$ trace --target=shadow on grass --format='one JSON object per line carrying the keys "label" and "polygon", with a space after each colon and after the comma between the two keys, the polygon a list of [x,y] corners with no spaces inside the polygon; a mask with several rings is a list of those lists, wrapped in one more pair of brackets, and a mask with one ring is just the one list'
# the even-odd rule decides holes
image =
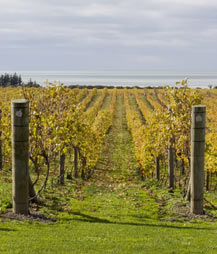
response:
{"label": "shadow on grass", "polygon": [[184,227],[175,225],[155,224],[147,223],[126,222],[119,222],[111,221],[106,219],[102,219],[97,217],[84,214],[80,212],[71,212],[68,214],[77,215],[81,217],[82,218],[64,218],[63,221],[78,221],[92,223],[100,223],[121,225],[140,226],[152,227],[163,228],[180,229],[184,229],[186,230],[191,229],[210,230],[214,230],[213,228],[197,227],[192,227],[188,226]]}
{"label": "shadow on grass", "polygon": [[17,230],[5,228],[0,228],[0,231],[4,231],[8,232],[13,231],[17,231]]}

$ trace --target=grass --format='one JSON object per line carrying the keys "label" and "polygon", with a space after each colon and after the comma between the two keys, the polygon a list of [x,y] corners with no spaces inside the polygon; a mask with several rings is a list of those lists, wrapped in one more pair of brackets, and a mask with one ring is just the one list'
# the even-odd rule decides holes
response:
{"label": "grass", "polygon": [[112,95],[112,94],[108,92],[109,93],[105,96],[103,104],[101,108],[101,109],[105,110],[103,109],[108,109],[111,103]]}
{"label": "grass", "polygon": [[87,105],[85,109],[85,111],[86,111],[93,106],[96,102],[100,95],[99,90],[97,90],[97,93],[93,96],[91,100]]}
{"label": "grass", "polygon": [[10,227],[5,226],[0,228],[1,236],[1,253],[90,253],[216,253],[216,227],[200,225],[193,226],[189,224],[160,223],[153,220],[149,222],[144,221],[140,223],[111,223],[91,217],[91,221],[69,221],[56,225],[50,225],[19,223],[10,223]]}
{"label": "grass", "polygon": [[[210,216],[205,219],[201,216],[189,218],[188,209],[183,202],[182,193],[178,190],[172,193],[155,181],[146,180],[142,182],[136,171],[135,162],[132,151],[132,141],[127,126],[122,92],[118,91],[118,95],[115,116],[114,124],[106,138],[101,157],[92,178],[85,182],[80,180],[66,180],[65,186],[55,185],[42,194],[42,205],[34,205],[34,211],[38,210],[43,214],[56,220],[55,223],[51,220],[46,222],[32,220],[22,221],[2,219],[0,226],[0,253],[76,253],[116,253],[125,254],[148,253],[217,253],[216,237],[217,233],[217,224]],[[0,196],[6,200],[10,198],[11,192],[11,185],[8,173],[1,171],[0,188]],[[216,193],[214,194],[206,194],[209,200],[216,200]],[[216,213],[209,206],[209,212]]]}

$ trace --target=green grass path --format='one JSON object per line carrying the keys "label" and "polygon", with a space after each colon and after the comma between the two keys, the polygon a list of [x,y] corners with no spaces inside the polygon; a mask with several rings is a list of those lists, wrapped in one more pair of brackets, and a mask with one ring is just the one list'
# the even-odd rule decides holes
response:
{"label": "green grass path", "polygon": [[138,177],[132,151],[133,147],[130,134],[127,129],[122,92],[118,92],[114,123],[109,133],[106,137],[101,157],[92,178],[87,182],[67,180],[65,186],[57,186],[53,189],[46,192],[43,197],[46,201],[46,208],[40,208],[43,213],[60,218],[57,223],[48,224],[39,222],[32,222],[4,221],[0,223],[0,253],[59,253],[85,253],[89,254],[119,253],[123,254],[160,253],[217,253],[217,224],[209,222],[175,222],[163,220],[159,203],[141,187],[144,183]]}
{"label": "green grass path", "polygon": [[98,179],[100,175],[102,177],[102,181],[109,184],[110,183],[126,182],[130,178],[135,175],[135,162],[133,157],[132,148],[132,143],[131,136],[127,128],[127,124],[125,116],[125,111],[123,98],[123,94],[118,93],[115,113],[113,125],[109,133],[106,137],[102,153],[93,178]]}

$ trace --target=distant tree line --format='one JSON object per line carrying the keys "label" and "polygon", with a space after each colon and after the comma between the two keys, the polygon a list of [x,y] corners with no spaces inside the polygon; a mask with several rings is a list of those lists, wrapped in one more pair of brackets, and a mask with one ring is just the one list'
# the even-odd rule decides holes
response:
{"label": "distant tree line", "polygon": [[[72,89],[76,88],[85,89],[85,88],[90,89],[95,89],[93,88],[102,89],[106,88],[109,89],[115,89],[113,88],[122,89],[126,88],[129,89],[135,89],[133,88],[140,89],[154,89],[154,90],[158,89],[162,89],[166,87],[166,85],[164,86],[114,86],[98,85],[81,85],[77,84],[75,85],[71,85],[63,86]],[[215,86],[209,85],[208,88],[211,89],[217,89],[217,86]],[[178,89],[185,89],[182,87],[177,88],[179,87],[174,86],[174,87]],[[200,87],[196,87],[196,89],[203,89]],[[169,86],[172,88],[173,86]]]}
{"label": "distant tree line", "polygon": [[18,76],[16,73],[12,74],[11,74],[6,73],[0,76],[0,86],[4,87],[11,86],[18,86],[22,85],[22,79],[20,75]]}
{"label": "distant tree line", "polygon": [[68,86],[64,86],[69,88],[71,89],[78,88],[82,89],[86,88],[91,89],[97,88],[98,89],[105,89],[103,88],[112,89],[116,88],[119,89],[125,89],[123,88],[131,89],[135,88],[140,89],[148,88],[149,89],[161,89],[165,87],[161,86],[155,87],[150,86],[146,86],[142,87],[138,86],[113,86],[97,85],[70,85]]}
{"label": "distant tree line", "polygon": [[36,81],[32,81],[31,78],[28,82],[23,84],[23,86],[28,87],[40,87],[40,86]]}
{"label": "distant tree line", "polygon": [[33,82],[31,79],[26,83],[23,82],[21,76],[22,75],[15,74],[17,73],[11,74],[5,73],[0,76],[0,87],[6,87],[10,86],[15,87],[19,86],[32,87],[40,87],[40,85],[36,83],[36,81]]}

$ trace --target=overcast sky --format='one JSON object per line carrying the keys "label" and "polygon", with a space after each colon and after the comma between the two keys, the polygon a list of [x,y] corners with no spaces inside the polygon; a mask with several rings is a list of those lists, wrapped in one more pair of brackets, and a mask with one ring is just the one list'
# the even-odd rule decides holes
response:
{"label": "overcast sky", "polygon": [[141,70],[194,71],[217,71],[217,0],[79,0],[0,0],[0,70]]}

